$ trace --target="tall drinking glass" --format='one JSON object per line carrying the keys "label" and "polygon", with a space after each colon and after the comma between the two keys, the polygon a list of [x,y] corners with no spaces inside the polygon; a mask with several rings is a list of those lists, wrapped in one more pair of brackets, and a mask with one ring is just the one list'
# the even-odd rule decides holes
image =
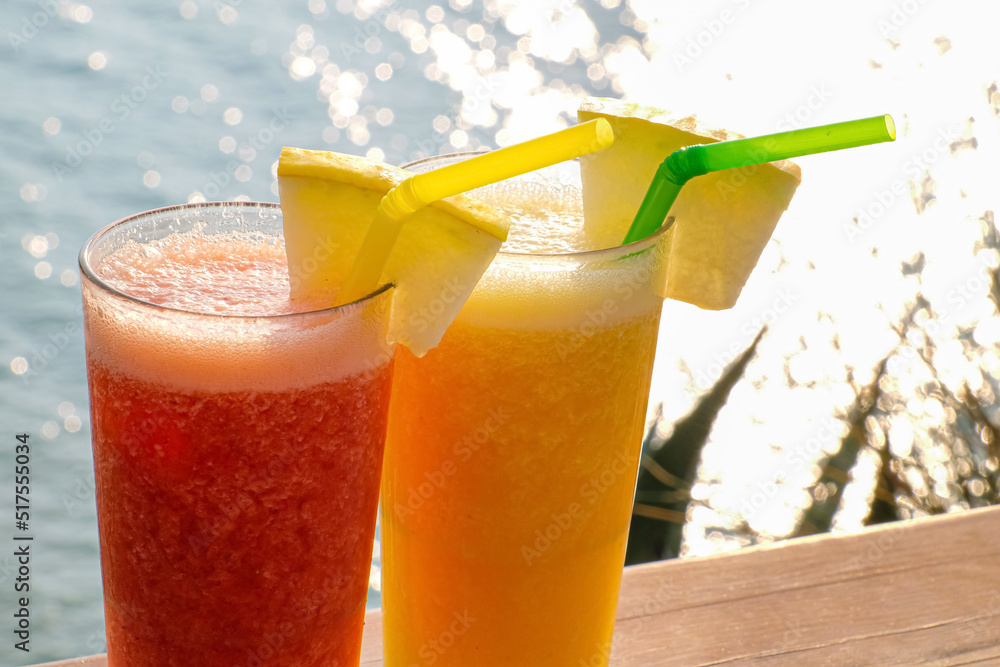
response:
{"label": "tall drinking glass", "polygon": [[88,240],[80,256],[109,666],[115,667],[184,665],[297,666],[358,665],[364,615],[394,352],[384,344],[391,289],[384,288],[353,304],[315,312],[291,312],[280,209],[274,204],[222,203],[172,207],[136,215],[109,226]]}
{"label": "tall drinking glass", "polygon": [[[432,664],[443,666],[543,665],[547,667],[607,664],[616,610],[662,302],[653,290],[664,274],[665,232],[624,247],[579,252],[583,231],[561,234],[562,222],[581,216],[579,180],[561,168],[473,193],[511,214],[513,247],[500,253],[438,346],[420,360],[401,350],[396,363],[383,484],[381,532],[385,663],[389,667]],[[409,166],[414,170],[442,167],[446,157]],[[524,233],[535,233],[537,243],[516,246]]]}

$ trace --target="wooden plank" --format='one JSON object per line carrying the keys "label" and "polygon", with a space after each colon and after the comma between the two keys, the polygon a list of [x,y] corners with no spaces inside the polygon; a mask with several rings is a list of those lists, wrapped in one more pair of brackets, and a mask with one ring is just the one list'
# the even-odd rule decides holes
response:
{"label": "wooden plank", "polygon": [[55,662],[50,662],[34,666],[36,667],[107,667],[107,661],[105,653],[101,655]]}
{"label": "wooden plank", "polygon": [[[1000,665],[1000,506],[945,516],[872,528],[860,534],[841,536],[822,535],[710,557],[665,562],[625,568],[611,662],[613,667],[782,667],[795,665],[914,666],[957,667],[967,665]],[[361,666],[381,667],[381,614],[376,610],[367,613]],[[87,659],[49,664],[44,667],[107,667],[102,655]]]}
{"label": "wooden plank", "polygon": [[[361,665],[365,667],[377,665],[382,666],[382,644],[381,635],[382,627],[380,610],[370,610],[366,613],[366,617],[361,656]],[[107,659],[105,653],[97,656],[40,664],[33,667],[107,667]]]}
{"label": "wooden plank", "polygon": [[382,624],[381,611],[376,609],[368,611],[366,616],[361,655],[360,667],[381,667],[382,663]]}
{"label": "wooden plank", "polygon": [[872,528],[856,535],[811,537],[724,555],[628,568],[621,592],[612,663],[615,667],[794,665],[967,665],[1000,664],[1000,506],[958,514]]}

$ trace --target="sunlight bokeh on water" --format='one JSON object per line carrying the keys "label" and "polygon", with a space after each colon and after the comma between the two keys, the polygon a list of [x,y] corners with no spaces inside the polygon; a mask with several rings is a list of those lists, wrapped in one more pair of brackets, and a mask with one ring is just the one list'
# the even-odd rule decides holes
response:
{"label": "sunlight bokeh on water", "polygon": [[[987,3],[849,0],[834,7],[782,0],[667,3],[657,0],[430,2],[307,0],[271,5],[200,0],[126,3],[17,0],[0,5],[4,44],[0,45],[1,126],[0,289],[0,420],[9,432],[29,431],[36,440],[33,527],[37,536],[33,620],[37,648],[28,659],[3,645],[0,663],[23,664],[100,652],[104,641],[76,251],[90,234],[116,219],[146,209],[189,201],[240,199],[276,201],[276,161],[282,144],[341,151],[399,164],[432,154],[507,145],[571,125],[581,97],[600,95],[659,105],[751,136],[891,112],[900,131],[896,143],[800,159],[804,180],[735,309],[712,313],[678,303],[666,303],[650,408],[662,402],[667,425],[684,416],[766,323],[769,330],[716,422],[704,450],[685,533],[685,555],[698,555],[791,535],[807,505],[824,456],[836,450],[858,390],[872,381],[879,363],[895,350],[870,429],[901,462],[897,471],[922,501],[909,514],[960,509],[990,495],[985,487],[956,488],[965,461],[942,445],[964,425],[955,396],[974,395],[990,418],[1000,372],[1000,328],[989,288],[1000,256],[984,239],[994,230],[994,183],[1000,160],[1000,96],[994,34],[998,10]],[[834,528],[857,531],[864,523],[880,455],[863,450]],[[10,586],[11,559],[0,555],[0,586]],[[972,463],[995,473],[996,459]]]}

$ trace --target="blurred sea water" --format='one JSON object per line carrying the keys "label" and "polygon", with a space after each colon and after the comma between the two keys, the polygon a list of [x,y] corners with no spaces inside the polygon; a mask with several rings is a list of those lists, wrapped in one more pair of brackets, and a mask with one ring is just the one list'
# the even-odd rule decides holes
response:
{"label": "blurred sea water", "polygon": [[[949,327],[983,316],[972,250],[983,214],[995,205],[1000,99],[993,31],[998,11],[986,3],[852,0],[835,8],[787,0],[666,3],[655,0],[507,0],[432,2],[300,0],[291,3],[11,0],[0,5],[0,446],[0,541],[13,535],[13,436],[32,434],[32,653],[14,651],[7,624],[1,623],[0,665],[21,665],[102,652],[104,632],[76,253],[87,237],[110,222],[138,211],[189,201],[241,198],[277,202],[274,170],[281,145],[351,152],[399,164],[430,154],[510,144],[572,124],[581,96],[618,96],[688,112],[750,135],[893,112],[901,134],[894,145],[800,160],[805,180],[735,310],[711,314],[683,304],[666,303],[651,404],[663,401],[667,417],[680,418],[765,322],[771,330],[704,451],[697,498],[738,516],[743,498],[782,468],[785,453],[814,436],[852,398],[843,369],[868,370],[895,344],[888,320],[914,292],[899,263],[926,252],[923,290],[953,304]],[[809,480],[803,478],[747,519],[776,539],[787,533]],[[705,528],[719,517],[703,507],[692,510],[686,535],[688,556],[730,548]],[[14,608],[12,549],[0,554],[0,618],[11,619]],[[829,337],[832,326],[841,339],[836,352],[792,353]],[[982,340],[997,342],[996,328],[983,329]],[[374,587],[368,605],[379,605]]]}

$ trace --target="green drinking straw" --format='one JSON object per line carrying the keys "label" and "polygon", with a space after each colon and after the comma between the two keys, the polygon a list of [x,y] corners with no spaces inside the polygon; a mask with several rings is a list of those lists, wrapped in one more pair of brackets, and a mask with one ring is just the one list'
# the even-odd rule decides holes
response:
{"label": "green drinking straw", "polygon": [[683,185],[691,178],[711,172],[819,153],[895,140],[895,125],[890,115],[880,116],[757,137],[682,148],[669,155],[660,165],[624,240],[623,245],[645,238],[657,230],[664,222]]}

